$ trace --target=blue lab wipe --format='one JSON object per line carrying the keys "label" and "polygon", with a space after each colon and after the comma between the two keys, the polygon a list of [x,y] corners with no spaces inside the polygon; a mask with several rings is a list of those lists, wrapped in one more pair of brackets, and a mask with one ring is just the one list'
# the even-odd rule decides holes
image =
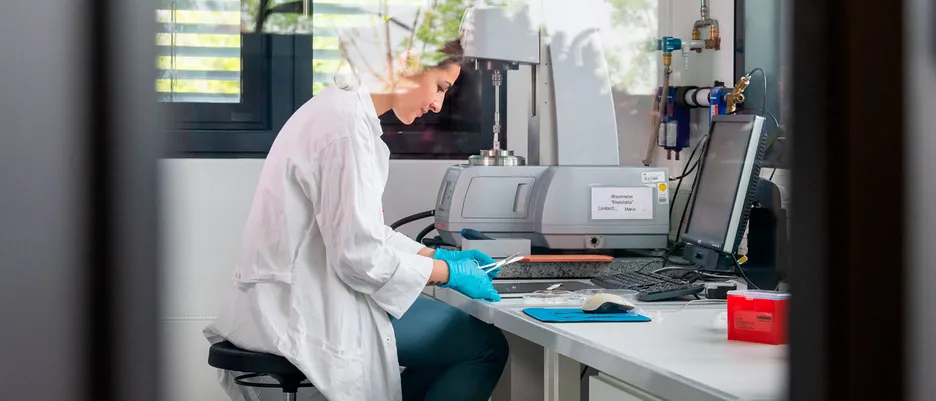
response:
{"label": "blue lab wipe", "polygon": [[649,317],[635,313],[586,313],[579,309],[571,308],[526,308],[522,311],[533,318],[546,323],[580,322],[648,322],[652,320]]}

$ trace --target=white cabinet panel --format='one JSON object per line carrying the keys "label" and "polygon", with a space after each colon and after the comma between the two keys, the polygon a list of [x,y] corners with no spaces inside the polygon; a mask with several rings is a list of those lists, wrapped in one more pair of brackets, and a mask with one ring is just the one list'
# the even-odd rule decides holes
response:
{"label": "white cabinet panel", "polygon": [[600,374],[596,376],[589,377],[589,401],[662,401],[662,400],[634,387],[608,376]]}

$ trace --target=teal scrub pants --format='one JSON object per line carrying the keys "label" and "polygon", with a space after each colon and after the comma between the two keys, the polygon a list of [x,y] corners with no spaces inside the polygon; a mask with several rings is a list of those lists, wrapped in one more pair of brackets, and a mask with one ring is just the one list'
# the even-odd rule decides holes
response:
{"label": "teal scrub pants", "polygon": [[406,368],[401,374],[404,401],[487,401],[499,379],[506,363],[509,352],[507,342],[501,330],[492,325],[483,322],[452,306],[426,297],[420,296],[411,307],[399,320],[391,318],[396,338],[400,365]]}

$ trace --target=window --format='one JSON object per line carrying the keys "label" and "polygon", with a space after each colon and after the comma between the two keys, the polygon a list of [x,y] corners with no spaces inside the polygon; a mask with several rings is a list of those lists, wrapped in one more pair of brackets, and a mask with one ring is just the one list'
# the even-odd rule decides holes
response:
{"label": "window", "polygon": [[[381,116],[383,136],[394,158],[462,158],[479,153],[480,149],[490,149],[493,141],[494,93],[490,72],[475,71],[464,67],[454,86],[448,93],[440,113],[429,113],[409,125],[402,124],[392,112]],[[312,38],[296,41],[311,48],[297,48],[297,56],[306,55],[308,64],[299,64],[299,73],[311,77],[306,79],[309,85],[305,99],[315,95],[332,83],[340,63],[337,36],[326,27],[347,27],[362,26],[369,23],[370,13],[351,0],[312,0]],[[465,10],[475,0],[439,0],[428,10],[419,8],[425,1],[389,0],[387,5],[397,33],[392,34],[394,46],[406,46],[409,35],[429,49],[441,48],[445,41],[456,38],[458,26]],[[503,77],[501,88],[500,124],[504,133],[507,124],[506,99],[507,78]],[[505,134],[500,136],[502,146],[507,147]],[[416,32],[412,36],[412,25],[416,21]]]}
{"label": "window", "polygon": [[160,100],[167,102],[214,103],[239,103],[241,99],[241,47],[239,2],[220,0],[209,3],[193,1],[171,0],[164,4],[166,9],[157,11],[157,21],[161,29],[156,38],[160,50],[157,63],[160,74],[156,84]]}
{"label": "window", "polygon": [[266,129],[268,117],[266,110],[267,99],[264,83],[267,60],[267,42],[261,35],[241,34],[241,0],[163,0],[156,16],[159,28],[156,38],[159,53],[156,62],[159,73],[156,83],[156,91],[160,101],[168,105],[174,117],[175,128],[192,129]]}
{"label": "window", "polygon": [[754,73],[751,82],[745,91],[745,100],[739,107],[748,111],[765,115],[769,134],[768,145],[762,165],[773,168],[785,168],[789,166],[789,157],[784,157],[784,149],[789,146],[790,134],[786,129],[789,118],[789,94],[784,92],[784,79],[791,62],[788,45],[790,20],[787,14],[789,7],[783,7],[781,0],[761,0],[755,1],[735,0],[735,31],[736,39],[735,76],[739,77],[757,68],[762,70],[763,74]]}
{"label": "window", "polygon": [[[156,38],[160,53],[156,61],[160,74],[156,82],[157,95],[174,117],[170,133],[179,157],[264,157],[283,124],[303,103],[332,83],[339,64],[338,37],[332,27],[369,24],[375,13],[366,9],[368,4],[378,4],[377,0],[309,0],[310,10],[303,10],[303,0],[160,0],[160,6],[156,16],[160,29]],[[493,87],[489,73],[465,69],[451,90],[440,113],[431,113],[409,126],[400,123],[391,112],[381,117],[385,141],[395,158],[465,158],[491,146],[493,135]],[[476,0],[434,0],[431,10],[433,23],[416,24],[418,40],[425,40],[428,49],[440,48],[446,38],[454,38],[464,9]],[[386,0],[390,15],[412,26],[417,6],[431,3],[424,0]],[[506,76],[502,85],[501,126],[506,129]],[[253,32],[260,15],[264,15],[262,33]],[[506,136],[501,134],[501,142],[506,147]]]}

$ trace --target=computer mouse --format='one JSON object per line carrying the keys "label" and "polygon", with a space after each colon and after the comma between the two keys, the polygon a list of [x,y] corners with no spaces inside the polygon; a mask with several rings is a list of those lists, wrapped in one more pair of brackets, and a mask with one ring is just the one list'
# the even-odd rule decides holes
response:
{"label": "computer mouse", "polygon": [[636,306],[624,298],[618,295],[607,293],[600,293],[588,298],[585,302],[582,307],[583,312],[588,313],[625,313],[635,308]]}

